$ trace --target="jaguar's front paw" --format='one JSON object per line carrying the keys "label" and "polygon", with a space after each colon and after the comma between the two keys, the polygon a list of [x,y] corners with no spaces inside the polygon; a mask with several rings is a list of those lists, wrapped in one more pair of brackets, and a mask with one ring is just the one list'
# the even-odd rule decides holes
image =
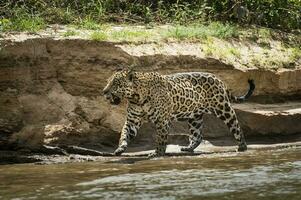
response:
{"label": "jaguar's front paw", "polygon": [[165,155],[164,153],[153,152],[149,154],[148,157],[148,158],[152,158],[161,157]]}
{"label": "jaguar's front paw", "polygon": [[153,158],[158,157],[158,154],[155,152],[151,152],[153,153],[148,154],[148,158],[150,159]]}
{"label": "jaguar's front paw", "polygon": [[181,151],[189,152],[193,152],[195,150],[191,147],[187,146],[188,147],[183,147],[182,146]]}
{"label": "jaguar's front paw", "polygon": [[116,156],[120,156],[125,150],[125,148],[120,147],[118,148],[114,151],[114,155]]}
{"label": "jaguar's front paw", "polygon": [[248,150],[247,149],[247,144],[245,143],[243,143],[238,146],[238,151],[241,152]]}

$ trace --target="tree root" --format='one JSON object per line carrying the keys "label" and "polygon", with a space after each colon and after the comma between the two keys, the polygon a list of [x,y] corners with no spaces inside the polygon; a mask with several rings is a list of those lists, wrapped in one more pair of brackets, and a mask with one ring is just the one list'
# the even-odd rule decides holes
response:
{"label": "tree root", "polygon": [[43,145],[39,152],[45,154],[56,154],[63,155],[76,154],[81,155],[100,156],[113,156],[113,154],[111,153],[96,151],[98,150],[89,149],[77,146],[73,146],[65,145],[55,146]]}

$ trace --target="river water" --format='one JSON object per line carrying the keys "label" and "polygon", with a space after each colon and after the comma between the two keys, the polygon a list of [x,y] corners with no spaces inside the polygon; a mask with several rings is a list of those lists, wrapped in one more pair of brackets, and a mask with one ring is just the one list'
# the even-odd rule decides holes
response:
{"label": "river water", "polygon": [[46,165],[25,164],[0,166],[0,199],[92,199],[210,199],[248,199],[297,200],[301,200],[301,148],[289,148],[289,149],[262,151],[249,151],[245,153],[224,153],[200,156],[186,157],[168,157],[150,160],[144,160],[140,158],[125,158],[122,162],[117,160],[109,160],[105,162],[90,162]]}

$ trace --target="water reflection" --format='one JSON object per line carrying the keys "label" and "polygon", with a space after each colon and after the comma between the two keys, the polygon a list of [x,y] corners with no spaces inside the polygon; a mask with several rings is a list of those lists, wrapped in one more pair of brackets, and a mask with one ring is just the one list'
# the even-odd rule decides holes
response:
{"label": "water reflection", "polygon": [[29,164],[23,165],[0,166],[0,198],[7,199],[18,197],[20,199],[256,199],[300,199],[301,193],[301,148],[272,151],[257,151],[245,153],[217,155],[210,156],[166,158],[153,160],[138,160],[132,164],[122,163],[78,163],[42,166]]}

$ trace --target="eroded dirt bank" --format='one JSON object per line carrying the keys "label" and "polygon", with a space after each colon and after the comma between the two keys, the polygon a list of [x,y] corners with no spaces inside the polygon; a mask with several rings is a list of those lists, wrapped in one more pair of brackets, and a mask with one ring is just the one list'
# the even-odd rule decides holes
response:
{"label": "eroded dirt bank", "polygon": [[[109,105],[100,94],[108,77],[112,74],[117,66],[125,66],[135,63],[140,71],[156,71],[166,74],[184,71],[208,71],[216,74],[227,83],[228,87],[237,95],[243,94],[247,89],[247,80],[250,78],[255,80],[256,88],[254,95],[247,104],[235,105],[243,129],[247,136],[267,135],[274,137],[301,133],[301,70],[300,66],[294,69],[280,69],[276,71],[258,69],[252,66],[248,68],[239,68],[212,58],[207,58],[193,50],[190,55],[185,48],[185,44],[163,44],[167,50],[159,51],[149,45],[138,44],[132,45],[119,43],[101,42],[75,39],[71,40],[54,40],[50,38],[38,39],[37,38],[17,42],[7,41],[2,41],[0,64],[0,149],[7,150],[28,148],[32,150],[38,150],[43,144],[54,145],[76,145],[99,150],[110,150],[116,147],[125,115],[125,102],[119,107]],[[206,116],[204,133],[207,139],[225,136],[231,137],[223,123],[211,116]],[[153,144],[152,137],[155,131],[150,124],[143,126],[138,136],[133,142],[132,147],[138,150],[151,148]],[[185,124],[175,123],[172,127],[170,143],[185,144],[187,138],[183,134],[187,133]],[[142,54],[140,48],[144,49]]]}

